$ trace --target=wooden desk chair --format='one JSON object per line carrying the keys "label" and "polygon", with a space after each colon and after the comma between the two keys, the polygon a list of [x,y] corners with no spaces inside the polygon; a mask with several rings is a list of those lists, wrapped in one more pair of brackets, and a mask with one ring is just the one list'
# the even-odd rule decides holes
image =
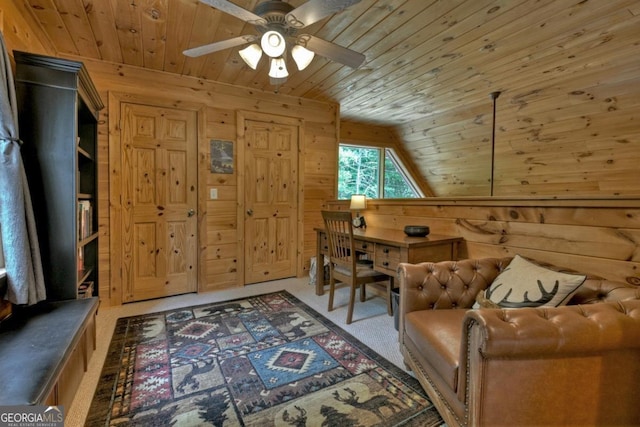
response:
{"label": "wooden desk chair", "polygon": [[358,258],[355,246],[352,224],[351,211],[322,211],[329,247],[330,269],[330,284],[328,310],[332,312],[336,280],[346,284],[350,287],[350,293],[347,318],[347,325],[352,322],[356,288],[360,286],[360,299],[363,303],[366,297],[365,290],[365,284],[386,281],[387,301],[387,312],[392,315],[391,302],[391,292],[392,282],[388,276],[374,270],[371,263],[358,263]]}

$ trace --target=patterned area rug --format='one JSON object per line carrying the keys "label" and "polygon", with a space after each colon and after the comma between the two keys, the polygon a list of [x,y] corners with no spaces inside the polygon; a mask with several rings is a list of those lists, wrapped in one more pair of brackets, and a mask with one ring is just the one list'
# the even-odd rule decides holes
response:
{"label": "patterned area rug", "polygon": [[367,426],[438,426],[442,420],[416,380],[380,356],[286,291],[252,297],[139,316],[118,319],[114,334],[87,421],[87,426],[337,426],[344,427]]}

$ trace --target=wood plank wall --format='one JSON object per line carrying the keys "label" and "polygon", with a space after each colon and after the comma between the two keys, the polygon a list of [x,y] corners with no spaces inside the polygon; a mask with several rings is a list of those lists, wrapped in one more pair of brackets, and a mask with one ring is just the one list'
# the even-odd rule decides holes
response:
{"label": "wood plank wall", "polygon": [[[520,254],[561,266],[615,280],[626,281],[636,285],[640,284],[640,199],[597,199],[593,198],[560,200],[549,198],[470,198],[439,198],[410,201],[404,200],[388,200],[370,201],[364,213],[368,226],[398,229],[403,229],[405,225],[429,225],[432,234],[440,234],[462,236],[465,240],[459,258],[499,257]],[[348,209],[347,201],[331,201],[327,204],[330,209]]]}
{"label": "wood plank wall", "polygon": [[2,22],[0,26],[8,51],[12,57],[12,50],[18,50],[42,54],[49,54],[53,51],[53,47],[48,43],[48,39],[43,34],[39,27],[32,25],[30,21],[25,20],[23,16],[30,16],[22,2],[4,1],[0,5]]}
{"label": "wood plank wall", "polygon": [[[205,117],[204,136],[199,142],[199,165],[206,189],[200,189],[199,206],[205,206],[206,216],[200,219],[200,227],[206,227],[205,242],[201,242],[201,263],[205,263],[204,283],[199,283],[199,290],[205,291],[242,285],[237,269],[238,256],[242,256],[237,233],[237,184],[236,173],[230,175],[209,173],[211,138],[236,142],[236,111],[250,111],[304,119],[305,128],[304,187],[300,193],[304,200],[304,235],[300,241],[305,261],[311,257],[315,248],[314,222],[311,214],[318,211],[324,200],[335,196],[335,161],[338,130],[338,105],[224,85],[198,79],[85,59],[85,63],[103,99],[108,100],[110,91],[125,93],[138,99],[146,98],[151,105],[160,100],[172,100],[177,108],[182,104],[203,104]],[[118,303],[118,289],[109,289],[109,270],[104,267],[110,265],[109,252],[109,216],[108,189],[112,176],[119,172],[109,169],[108,154],[110,119],[106,110],[99,128],[100,225],[101,229],[100,254],[101,269],[100,288],[101,299],[111,297],[112,302]],[[218,199],[210,201],[207,197],[210,188],[218,189]],[[112,285],[118,281],[111,278]]]}

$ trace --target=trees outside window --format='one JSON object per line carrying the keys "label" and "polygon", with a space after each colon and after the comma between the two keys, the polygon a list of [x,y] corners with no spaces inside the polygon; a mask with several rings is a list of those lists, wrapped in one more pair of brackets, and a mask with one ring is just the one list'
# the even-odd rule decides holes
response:
{"label": "trees outside window", "polygon": [[352,194],[364,194],[369,198],[418,198],[423,196],[417,187],[413,184],[403,166],[392,149],[340,144],[339,151],[338,184],[338,199],[349,199]]}

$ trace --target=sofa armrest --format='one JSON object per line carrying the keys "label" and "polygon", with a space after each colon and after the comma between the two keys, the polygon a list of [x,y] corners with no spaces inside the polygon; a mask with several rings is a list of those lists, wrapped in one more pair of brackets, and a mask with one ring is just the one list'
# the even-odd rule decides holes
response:
{"label": "sofa armrest", "polygon": [[[478,350],[484,358],[533,356],[586,354],[628,348],[640,348],[640,300],[572,306],[508,309],[471,310],[465,316],[463,329],[480,335],[483,339]],[[464,342],[461,351],[465,353]]]}
{"label": "sofa armrest", "polygon": [[[624,393],[633,395],[640,380],[640,368],[636,367],[640,354],[640,300],[616,302],[546,308],[527,308],[511,310],[491,309],[471,310],[466,313],[463,326],[465,332],[460,351],[460,374],[458,378],[458,396],[474,413],[470,418],[489,424],[498,420],[517,424],[525,419],[527,408],[551,408],[564,404],[573,406],[572,414],[579,413],[585,423],[615,423],[640,415],[635,399]],[[562,423],[557,419],[541,420],[539,422]]]}

